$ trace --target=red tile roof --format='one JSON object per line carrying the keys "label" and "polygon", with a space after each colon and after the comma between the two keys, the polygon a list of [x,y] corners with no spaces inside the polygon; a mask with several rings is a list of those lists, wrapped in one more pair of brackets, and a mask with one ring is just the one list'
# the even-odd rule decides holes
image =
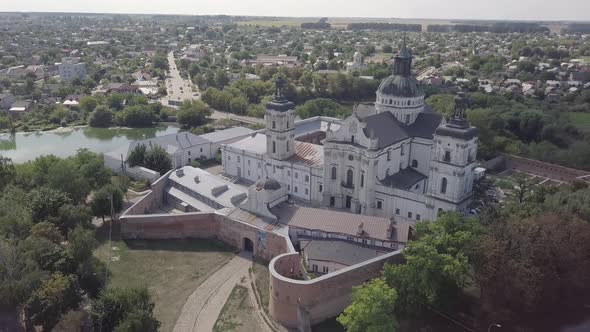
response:
{"label": "red tile roof", "polygon": [[323,146],[304,142],[295,141],[295,155],[289,161],[296,163],[301,163],[306,164],[310,166],[323,166],[324,162],[324,157]]}

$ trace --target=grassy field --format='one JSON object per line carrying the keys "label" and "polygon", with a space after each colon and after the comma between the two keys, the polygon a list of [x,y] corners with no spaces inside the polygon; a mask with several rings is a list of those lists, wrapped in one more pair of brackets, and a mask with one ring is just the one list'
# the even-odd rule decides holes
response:
{"label": "grassy field", "polygon": [[590,132],[590,113],[580,112],[569,112],[566,114],[568,114],[573,124],[580,130]]}
{"label": "grassy field", "polygon": [[[147,286],[155,304],[155,317],[162,322],[161,331],[171,331],[181,310],[189,295],[205,280],[233,257],[234,253],[222,243],[212,240],[191,239],[185,240],[178,240],[120,241],[115,234],[111,247],[111,257],[109,265],[111,275],[108,281],[108,287],[130,287]],[[109,242],[103,241],[100,247],[95,251],[95,255],[105,263],[109,260]]]}
{"label": "grassy field", "polygon": [[269,295],[270,297],[269,288],[269,275],[268,262],[263,261],[259,259],[255,259],[253,264],[252,271],[253,272],[257,290],[258,291],[261,304],[265,312],[269,313],[269,308],[268,310],[269,302]]}
{"label": "grassy field", "polygon": [[227,332],[231,331],[242,332],[256,331],[261,330],[259,323],[256,317],[255,309],[249,300],[248,289],[237,284],[233,289],[218,318],[213,328],[213,332]]}

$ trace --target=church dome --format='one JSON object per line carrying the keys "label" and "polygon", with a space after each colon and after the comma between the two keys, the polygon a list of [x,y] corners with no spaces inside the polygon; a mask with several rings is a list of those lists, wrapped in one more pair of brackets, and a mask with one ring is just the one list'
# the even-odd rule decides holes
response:
{"label": "church dome", "polygon": [[280,184],[277,180],[273,179],[262,179],[255,183],[256,189],[274,190],[272,191],[277,190],[281,188]]}
{"label": "church dome", "polygon": [[415,77],[409,76],[396,75],[392,75],[383,80],[380,85],[377,91],[377,95],[386,95],[391,96],[408,98],[419,97],[424,96],[424,92],[422,87]]}

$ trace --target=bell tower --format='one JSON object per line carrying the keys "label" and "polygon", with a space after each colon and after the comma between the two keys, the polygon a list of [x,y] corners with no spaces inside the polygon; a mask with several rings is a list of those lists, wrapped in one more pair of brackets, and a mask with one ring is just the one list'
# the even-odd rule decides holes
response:
{"label": "bell tower", "polygon": [[433,210],[434,218],[440,211],[465,211],[471,199],[473,186],[478,137],[479,132],[477,128],[470,126],[466,116],[466,111],[469,106],[469,101],[463,92],[459,92],[455,98],[455,109],[453,117],[446,123],[438,127],[434,135],[429,174],[428,195],[428,207]]}
{"label": "bell tower", "polygon": [[273,101],[267,104],[265,113],[267,145],[266,153],[270,158],[278,160],[285,160],[291,158],[295,152],[294,139],[295,141],[295,114],[294,110],[295,106],[292,102],[288,101],[284,94],[285,82],[281,75],[275,81],[276,89]]}

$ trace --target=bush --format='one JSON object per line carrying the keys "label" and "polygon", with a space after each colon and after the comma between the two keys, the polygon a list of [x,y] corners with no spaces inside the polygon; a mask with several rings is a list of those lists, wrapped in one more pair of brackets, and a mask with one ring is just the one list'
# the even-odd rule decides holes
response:
{"label": "bush", "polygon": [[113,121],[113,114],[107,107],[103,106],[98,106],[90,115],[88,120],[88,124],[93,127],[107,127],[111,125]]}

